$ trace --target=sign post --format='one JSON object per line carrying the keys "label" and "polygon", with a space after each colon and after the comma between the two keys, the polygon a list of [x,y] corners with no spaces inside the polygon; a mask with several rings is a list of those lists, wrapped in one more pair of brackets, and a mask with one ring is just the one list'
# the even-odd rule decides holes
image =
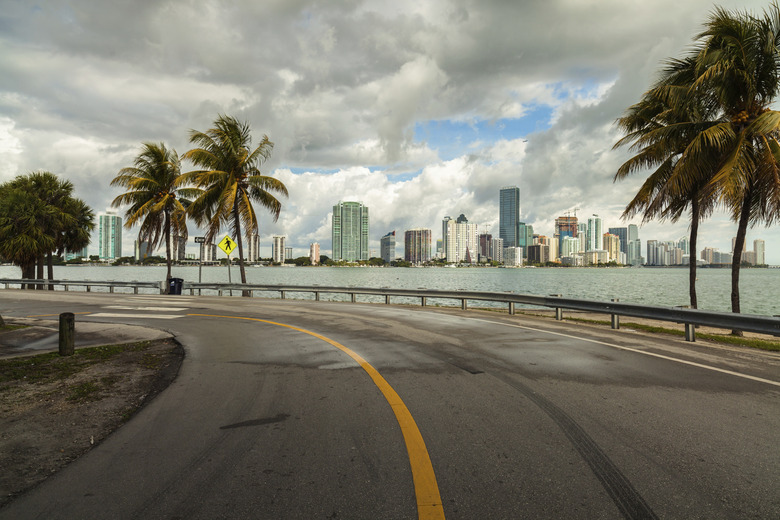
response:
{"label": "sign post", "polygon": [[[230,257],[230,253],[237,245],[229,235],[225,235],[218,245],[226,254],[228,258],[228,273],[229,283],[232,283],[230,267],[231,263]],[[230,294],[232,297],[232,288]]]}

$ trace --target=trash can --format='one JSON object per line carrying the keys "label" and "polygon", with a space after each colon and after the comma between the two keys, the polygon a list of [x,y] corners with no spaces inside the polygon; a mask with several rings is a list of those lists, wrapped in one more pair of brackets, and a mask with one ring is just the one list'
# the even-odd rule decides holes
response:
{"label": "trash can", "polygon": [[182,292],[183,280],[182,278],[171,278],[169,285],[169,295],[181,295]]}

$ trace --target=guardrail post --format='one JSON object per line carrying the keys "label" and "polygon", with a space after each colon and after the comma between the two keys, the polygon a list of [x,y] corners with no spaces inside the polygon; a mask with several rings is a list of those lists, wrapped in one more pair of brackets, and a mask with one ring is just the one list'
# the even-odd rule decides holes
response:
{"label": "guardrail post", "polygon": [[88,285],[86,287],[86,292],[91,292],[91,287],[92,286]]}
{"label": "guardrail post", "polygon": [[356,302],[356,293],[350,293],[351,297],[351,302],[354,303]]}
{"label": "guardrail post", "polygon": [[[559,307],[555,307],[555,318],[558,322],[559,321],[563,320],[562,310],[563,309]],[[560,298],[562,294],[551,294],[553,295],[549,295],[552,297]]]}
{"label": "guardrail post", "polygon": [[74,314],[69,312],[59,314],[59,356],[67,356],[75,354],[74,353],[75,319]]}
{"label": "guardrail post", "polygon": [[[64,291],[69,291],[69,285],[65,284],[64,287]],[[8,284],[6,284],[6,288],[8,288]]]}
{"label": "guardrail post", "polygon": [[695,342],[695,324],[685,323],[685,340],[691,342]]}
{"label": "guardrail post", "polygon": [[467,310],[467,299],[462,299],[462,310]]}
{"label": "guardrail post", "polygon": [[113,294],[114,292],[114,286],[112,285],[110,286],[109,287],[109,292]]}
{"label": "guardrail post", "polygon": [[[620,328],[619,321],[619,315],[615,314],[611,314],[611,328],[614,329],[618,329]],[[618,302],[620,300],[616,298],[615,298],[610,301],[614,302]]]}
{"label": "guardrail post", "polygon": [[390,297],[389,295],[385,295],[385,304],[389,305],[390,303]]}
{"label": "guardrail post", "polygon": [[515,313],[515,303],[513,302],[509,302],[508,305],[508,311],[509,315],[514,315]]}
{"label": "guardrail post", "polygon": [[134,286],[134,294],[138,294],[139,293],[139,289],[138,286]]}
{"label": "guardrail post", "polygon": [[280,291],[280,297],[281,299],[285,299],[285,291],[281,290],[283,291]]}
{"label": "guardrail post", "polygon": [[421,306],[424,307],[426,306],[427,300],[425,296],[422,296],[421,299]]}
{"label": "guardrail post", "polygon": [[218,291],[218,296],[221,296],[219,297],[223,296],[223,291],[224,290],[220,289]]}
{"label": "guardrail post", "polygon": [[320,301],[320,293],[317,291],[314,292],[315,300],[316,301]]}

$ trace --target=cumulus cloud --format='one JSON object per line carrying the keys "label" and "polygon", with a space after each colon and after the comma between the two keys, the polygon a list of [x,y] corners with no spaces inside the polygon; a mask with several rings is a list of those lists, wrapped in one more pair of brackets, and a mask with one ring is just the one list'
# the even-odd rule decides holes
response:
{"label": "cumulus cloud", "polygon": [[[649,87],[662,60],[684,52],[712,7],[710,0],[641,2],[636,0],[506,2],[501,0],[353,1],[324,4],[307,0],[217,3],[204,0],[152,2],[54,0],[40,4],[5,2],[0,17],[0,182],[31,170],[47,169],[73,181],[80,196],[99,211],[119,193],[107,185],[119,169],[131,163],[142,141],[162,141],[183,153],[190,129],[206,130],[218,114],[227,113],[249,121],[256,135],[268,134],[276,148],[264,171],[283,179],[291,194],[277,223],[261,213],[262,242],[269,244],[271,234],[284,233],[300,255],[312,241],[330,246],[330,211],[338,200],[360,200],[370,206],[373,248],[387,231],[429,226],[438,238],[442,217],[464,214],[483,229],[497,230],[498,189],[507,184],[521,187],[523,218],[541,233],[551,234],[554,217],[576,208],[582,217],[598,212],[610,226],[620,225],[619,215],[641,181],[640,177],[613,184],[613,172],[627,157],[627,150],[611,150],[619,136],[612,122]],[[728,250],[731,225],[722,214],[704,224],[700,243]],[[641,230],[642,238],[673,239],[686,233],[686,224],[650,223]],[[765,237],[771,262],[780,262],[780,232],[756,229],[751,235]],[[766,2],[727,0],[723,7],[762,9]]]}

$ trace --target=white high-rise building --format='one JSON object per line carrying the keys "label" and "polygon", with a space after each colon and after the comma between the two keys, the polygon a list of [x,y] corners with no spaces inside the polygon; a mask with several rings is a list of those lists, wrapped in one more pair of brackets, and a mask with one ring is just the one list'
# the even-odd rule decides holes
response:
{"label": "white high-rise building", "polygon": [[273,238],[272,255],[274,263],[283,264],[285,260],[285,245],[286,237],[284,236],[274,235]]}
{"label": "white high-rise building", "polygon": [[443,218],[442,229],[443,248],[446,262],[455,263],[463,262],[476,263],[478,259],[478,249],[477,224],[469,224],[465,216],[461,214],[456,221],[448,217]]}
{"label": "white high-rise building", "polygon": [[522,248],[518,247],[508,247],[503,249],[503,261],[504,265],[512,267],[519,267],[523,265],[523,252]]}
{"label": "white high-rise building", "polygon": [[309,255],[310,261],[312,265],[318,265],[320,262],[320,247],[319,243],[315,242],[310,245],[310,250]]}
{"label": "white high-rise building", "polygon": [[216,244],[212,243],[200,243],[200,260],[203,262],[217,262],[217,248]]}
{"label": "white high-rise building", "polygon": [[756,265],[766,265],[765,250],[765,241],[762,239],[754,239],[754,245],[755,259]]}
{"label": "white high-rise building", "polygon": [[579,247],[580,243],[579,237],[566,236],[562,238],[561,245],[561,257],[572,257],[580,251]]}
{"label": "white high-rise building", "polygon": [[[504,256],[504,248],[503,246],[504,242],[502,238],[491,238],[489,257],[494,261],[499,263],[503,263],[505,259]],[[522,250],[521,252],[521,260],[522,258]]]}
{"label": "white high-rise building", "polygon": [[248,250],[247,260],[250,262],[254,262],[258,261],[259,257],[259,234],[255,233],[249,237]]}
{"label": "white high-rise building", "polygon": [[585,252],[587,245],[587,229],[588,227],[586,223],[578,223],[578,235],[577,237],[579,241],[578,252]]}
{"label": "white high-rise building", "polygon": [[588,219],[587,232],[586,251],[603,250],[603,242],[602,219],[595,214]]}
{"label": "white high-rise building", "polygon": [[122,218],[111,212],[99,215],[99,257],[102,259],[114,259],[122,257]]}

